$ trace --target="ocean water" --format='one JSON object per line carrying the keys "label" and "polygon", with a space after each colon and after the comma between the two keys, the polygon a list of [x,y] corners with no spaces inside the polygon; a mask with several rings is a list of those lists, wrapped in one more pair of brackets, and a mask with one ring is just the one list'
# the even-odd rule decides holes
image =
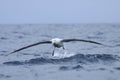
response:
{"label": "ocean water", "polygon": [[[0,25],[0,80],[53,80],[120,80],[120,29],[120,25],[118,24],[27,24],[23,25]],[[74,38],[89,40],[93,40],[94,41],[99,42],[107,46],[98,45],[89,43],[81,42],[74,42],[64,43],[65,49],[64,51],[62,48],[55,50],[55,55],[53,56],[51,55],[53,48],[54,47],[50,44],[46,44],[35,46],[7,56],[6,55],[15,50],[30,44],[35,43],[40,41],[49,40],[53,38],[59,38],[63,39]]]}

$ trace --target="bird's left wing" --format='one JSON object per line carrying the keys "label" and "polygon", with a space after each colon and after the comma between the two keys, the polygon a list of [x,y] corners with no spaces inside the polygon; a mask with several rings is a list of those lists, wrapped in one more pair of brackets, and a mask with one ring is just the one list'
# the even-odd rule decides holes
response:
{"label": "bird's left wing", "polygon": [[[39,42],[26,46],[16,50],[10,53],[10,54],[23,50],[27,48],[41,44],[47,44],[52,42],[50,41],[42,41],[44,42]],[[9,54],[8,53],[8,55],[9,55]]]}
{"label": "bird's left wing", "polygon": [[92,43],[100,45],[104,45],[102,44],[101,43],[89,40],[77,39],[63,39],[62,42],[66,42],[77,41],[85,42]]}

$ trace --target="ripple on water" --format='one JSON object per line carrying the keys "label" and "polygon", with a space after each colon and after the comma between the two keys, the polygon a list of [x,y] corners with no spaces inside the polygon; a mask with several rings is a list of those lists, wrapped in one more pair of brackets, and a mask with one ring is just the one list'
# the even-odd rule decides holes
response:
{"label": "ripple on water", "polygon": [[97,63],[101,62],[106,63],[106,62],[111,64],[112,63],[117,62],[115,61],[119,61],[120,57],[116,55],[106,54],[77,54],[75,55],[70,57],[60,58],[55,58],[57,59],[44,57],[36,58],[32,59],[23,61],[11,61],[5,62],[2,64],[12,65],[16,65],[31,64],[45,64],[49,63],[54,64],[59,64],[74,63],[84,64],[89,63]]}

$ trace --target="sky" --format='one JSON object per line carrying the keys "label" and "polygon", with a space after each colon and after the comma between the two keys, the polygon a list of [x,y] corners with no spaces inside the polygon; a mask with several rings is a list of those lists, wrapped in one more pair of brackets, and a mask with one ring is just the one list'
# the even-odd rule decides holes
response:
{"label": "sky", "polygon": [[120,23],[120,0],[0,0],[0,24],[31,24],[48,23]]}

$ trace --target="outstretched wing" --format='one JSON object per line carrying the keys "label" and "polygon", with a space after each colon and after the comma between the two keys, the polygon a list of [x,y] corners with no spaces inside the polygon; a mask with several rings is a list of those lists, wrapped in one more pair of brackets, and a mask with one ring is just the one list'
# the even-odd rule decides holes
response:
{"label": "outstretched wing", "polygon": [[92,43],[100,45],[104,45],[102,44],[101,43],[89,40],[77,39],[63,39],[62,42],[67,42],[76,41],[80,41],[85,42]]}
{"label": "outstretched wing", "polygon": [[27,48],[41,44],[47,44],[52,42],[50,41],[42,41],[44,42],[39,42],[26,46],[16,50],[10,53],[10,54],[23,50]]}

